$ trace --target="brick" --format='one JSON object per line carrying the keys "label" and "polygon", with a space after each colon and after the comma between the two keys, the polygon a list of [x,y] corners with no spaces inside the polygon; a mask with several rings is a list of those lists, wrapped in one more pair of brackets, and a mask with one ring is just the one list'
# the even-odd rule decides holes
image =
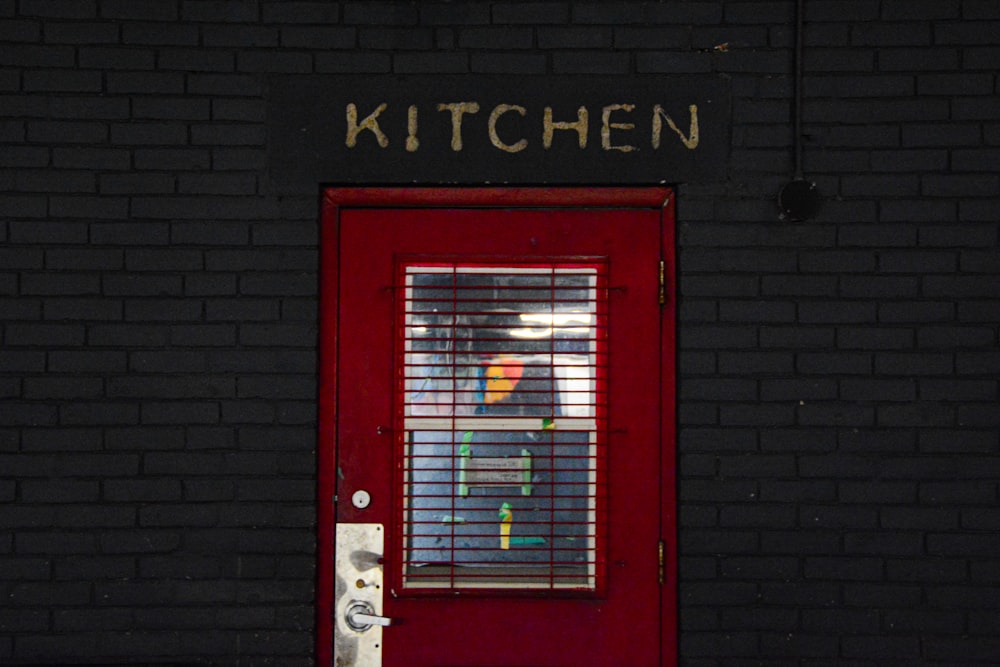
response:
{"label": "brick", "polygon": [[959,261],[961,271],[968,273],[1000,273],[1000,259],[995,252],[988,251],[968,250],[959,252]]}
{"label": "brick", "polygon": [[887,507],[880,510],[880,524],[887,529],[931,531],[936,531],[958,528],[959,524],[959,516],[957,511],[944,508],[935,508]]}
{"label": "brick", "polygon": [[828,400],[836,398],[837,393],[836,384],[833,380],[805,379],[765,379],[760,382],[760,397],[761,401],[818,400]]}
{"label": "brick", "polygon": [[964,609],[974,608],[989,609],[995,609],[997,599],[1000,594],[1000,588],[983,586],[977,587],[964,585],[960,586],[938,586],[928,591],[928,601],[930,605]]}
{"label": "brick", "polygon": [[410,53],[398,53],[393,56],[393,71],[402,74],[418,74],[422,73],[431,74],[454,74],[465,73],[469,71],[469,59],[467,54],[461,53],[432,53],[412,52]]}
{"label": "brick", "polygon": [[111,125],[111,143],[121,145],[183,145],[188,143],[188,135],[187,128],[183,125],[178,123],[152,122],[145,123],[115,124]]}
{"label": "brick", "polygon": [[870,660],[871,659],[910,660],[920,660],[920,640],[916,637],[892,636],[851,636],[843,638],[841,646],[842,655],[847,658]]}
{"label": "brick", "polygon": [[[673,27],[657,26],[655,27],[619,27],[614,29],[613,36],[613,46],[618,49],[645,49],[670,50],[687,49],[689,44],[689,31],[683,27]],[[582,44],[586,48],[595,48],[590,44]]]}
{"label": "brick", "polygon": [[981,131],[979,125],[971,122],[964,122],[960,123],[944,123],[908,124],[902,128],[902,147],[938,147],[975,146],[981,144]]}
{"label": "brick", "polygon": [[165,174],[150,174],[132,173],[126,174],[100,175],[99,180],[99,189],[102,194],[119,195],[158,193],[172,193],[175,189],[175,180],[173,176]]}
{"label": "brick", "polygon": [[357,45],[358,35],[357,29],[330,25],[322,26],[285,27],[281,28],[281,42],[282,46],[293,48],[332,49],[349,49]]}
{"label": "brick", "polygon": [[830,302],[800,302],[799,307],[799,321],[805,324],[826,323],[851,323],[872,322],[876,320],[876,310],[877,304],[869,302],[838,300]]}
{"label": "brick", "polygon": [[967,47],[962,49],[963,55],[963,65],[965,70],[991,70],[990,64],[996,58],[998,51],[996,46],[987,45],[982,47]]}
{"label": "brick", "polygon": [[34,147],[8,146],[0,157],[0,164],[4,167],[44,167],[48,165],[50,152],[48,148]]}
{"label": "brick", "polygon": [[78,52],[78,58],[80,66],[87,69],[92,68],[107,70],[152,70],[157,63],[157,54],[150,50],[141,50],[129,47],[116,47],[102,46],[100,47],[81,47]]}
{"label": "brick", "polygon": [[317,1],[293,1],[264,5],[262,9],[264,22],[269,23],[336,23],[339,19],[339,6]]}
{"label": "brick", "polygon": [[139,119],[175,120],[203,120],[209,118],[209,102],[206,100],[165,97],[167,98],[138,99],[133,102],[133,117]]}
{"label": "brick", "polygon": [[[873,49],[814,48],[813,48],[803,51],[803,67],[806,71],[843,72],[875,72],[876,53]],[[881,66],[881,51],[878,51],[879,62]]]}
{"label": "brick", "polygon": [[[795,314],[795,307],[793,303],[782,301],[723,301],[718,304],[718,320],[725,322],[792,322],[796,319]],[[711,313],[714,317],[714,307]]]}
{"label": "brick", "polygon": [[935,44],[952,44],[964,46],[980,45],[995,46],[995,32],[1000,26],[1000,21],[968,21],[954,24],[943,23],[935,28]]}
{"label": "brick", "polygon": [[[180,541],[180,535],[172,531],[147,529],[143,530],[133,528],[127,531],[105,531],[100,535],[101,551],[108,554],[135,554],[170,553],[178,548]],[[151,598],[151,602],[157,598]]]}
{"label": "brick", "polygon": [[201,148],[138,148],[133,151],[133,156],[135,167],[142,170],[151,169],[201,170],[210,168],[211,158],[208,150]]}
{"label": "brick", "polygon": [[831,347],[834,341],[835,332],[832,328],[781,326],[764,326],[759,329],[759,344],[761,348],[787,348],[798,349]]}
{"label": "brick", "polygon": [[957,224],[951,224],[946,226],[930,225],[923,227],[919,230],[919,242],[921,246],[930,247],[988,247],[997,244],[997,231],[983,225]]}
{"label": "brick", "polygon": [[935,403],[925,403],[919,404],[903,404],[879,406],[877,410],[877,417],[879,424],[888,427],[904,427],[916,425],[923,427],[947,427],[953,425],[956,419],[955,409],[951,406]]}
{"label": "brick", "polygon": [[166,450],[182,449],[185,444],[185,434],[182,428],[170,427],[155,428],[147,426],[122,426],[105,429],[105,440],[104,445],[107,450],[126,450],[131,451],[147,449]]}
{"label": "brick", "polygon": [[547,66],[545,56],[532,54],[504,53],[473,53],[470,57],[470,71],[480,73],[505,74],[544,74]]}
{"label": "brick", "polygon": [[768,296],[835,296],[837,291],[837,278],[833,276],[806,276],[794,274],[778,275],[764,276],[761,282],[761,294]]}
{"label": "brick", "polygon": [[928,196],[937,197],[980,197],[993,195],[1000,187],[1000,177],[989,175],[972,175],[943,174],[939,175],[926,175],[921,178],[921,191]]}
{"label": "brick", "polygon": [[256,193],[256,177],[252,174],[223,174],[211,173],[209,174],[180,174],[178,181],[178,192],[182,194],[208,194],[231,195],[245,194],[252,195]]}
{"label": "brick", "polygon": [[0,28],[0,38],[8,43],[15,42],[23,42],[27,43],[40,41],[41,32],[39,24],[35,21],[19,20],[7,20]]}
{"label": "brick", "polygon": [[958,297],[990,297],[994,298],[1000,295],[1000,288],[994,276],[972,274],[974,275],[953,275],[925,276],[922,281],[922,292],[926,295],[932,297],[940,297],[949,296],[953,298]]}
{"label": "brick", "polygon": [[42,70],[28,70],[23,73],[23,89],[28,92],[88,92],[99,93],[102,89],[102,74],[98,71],[66,70],[56,70],[48,68]]}
{"label": "brick", "polygon": [[959,2],[955,0],[947,2],[929,2],[925,0],[919,0],[912,2],[903,2],[899,0],[891,0],[882,7],[882,18],[890,20],[933,20],[954,19],[959,17],[960,11]]}
{"label": "brick", "polygon": [[879,581],[883,579],[883,561],[877,558],[837,557],[814,557],[805,559],[804,568],[806,578],[813,579],[834,579],[840,581]]}
{"label": "brick", "polygon": [[102,0],[101,7],[101,16],[105,18],[162,21],[174,20],[178,18],[176,6],[153,3],[137,3],[126,0]]}
{"label": "brick", "polygon": [[597,27],[552,27],[544,26],[536,29],[538,44],[539,48],[544,50],[555,49],[597,49],[611,47],[613,42],[613,32],[607,28]]}
{"label": "brick", "polygon": [[113,631],[124,631],[132,626],[132,611],[125,609],[89,609],[83,610],[75,609],[65,610],[57,610],[53,615],[53,628],[61,633],[72,632],[82,632],[98,630]]}
{"label": "brick", "polygon": [[50,143],[103,143],[108,136],[106,124],[87,121],[61,121],[57,122],[43,121],[32,121],[27,124],[27,137],[29,142]]}
{"label": "brick", "polygon": [[184,77],[183,73],[163,72],[109,72],[106,76],[106,85],[108,92],[124,94],[174,94],[179,95],[184,93]]}
{"label": "brick", "polygon": [[738,277],[731,275],[720,275],[716,276],[704,275],[693,275],[684,280],[681,286],[681,293],[684,297],[709,295],[723,297],[752,297],[759,295],[759,280],[754,276]]}
{"label": "brick", "polygon": [[96,399],[101,397],[103,393],[103,381],[97,378],[24,378],[22,396],[27,399],[42,399],[57,400],[62,399],[75,400]]}
{"label": "brick", "polygon": [[122,149],[113,149],[86,147],[68,147],[64,148],[53,148],[52,153],[52,165],[61,169],[88,169],[99,170],[106,169],[119,170],[128,168],[130,161],[129,151]]}
{"label": "brick", "polygon": [[[357,42],[362,49],[408,50],[425,50],[433,48],[435,41],[433,28],[382,28],[362,28],[357,33]],[[462,32],[463,41],[459,41],[463,48],[519,48],[520,36],[512,32],[507,34],[511,42],[504,44],[503,39],[491,40],[491,36],[501,37],[504,33],[500,31],[493,32],[488,28],[477,29],[473,28]],[[528,46],[530,46],[531,32],[525,29],[524,33],[528,38]],[[347,48],[353,45],[354,37],[351,33],[351,42],[347,44]],[[480,39],[463,39],[470,35],[482,38]]]}
{"label": "brick", "polygon": [[158,298],[154,300],[141,300],[135,299],[127,300],[125,304],[125,319],[129,321],[144,322],[167,321],[174,319],[180,321],[196,321],[200,319],[202,311],[202,304],[195,300],[179,298],[168,299],[164,298]]}
{"label": "brick", "polygon": [[218,99],[211,102],[211,115],[213,119],[255,122],[261,122],[265,120],[265,108],[263,104],[255,100],[231,99]]}
{"label": "brick", "polygon": [[[985,199],[960,201],[959,204],[959,219],[963,221],[974,221],[985,222],[989,221],[989,211],[995,203],[994,199]],[[988,233],[989,228],[983,230]]]}
{"label": "brick", "polygon": [[256,22],[258,18],[257,3],[247,0],[220,0],[198,1],[185,0],[181,7],[181,19],[188,21],[231,22]]}
{"label": "brick", "polygon": [[176,248],[130,248],[125,251],[125,267],[130,271],[196,271],[203,267],[202,253],[197,250],[191,250]]}
{"label": "brick", "polygon": [[315,70],[319,73],[388,73],[392,67],[392,55],[385,53],[358,53],[326,54],[320,53],[315,56]]}
{"label": "brick", "polygon": [[997,396],[997,387],[995,382],[980,380],[946,379],[928,380],[920,379],[919,384],[921,398],[928,400],[976,401],[988,401],[995,400]]}
{"label": "brick", "polygon": [[113,502],[159,502],[177,500],[181,499],[181,486],[179,481],[168,479],[149,479],[147,480],[105,480],[103,493],[106,500]]}
{"label": "brick", "polygon": [[126,274],[124,275],[109,275],[104,277],[102,281],[102,293],[107,295],[120,296],[156,296],[179,295],[182,291],[182,277],[175,275],[142,275]]}
{"label": "brick", "polygon": [[79,425],[96,426],[126,424],[134,424],[138,422],[138,406],[104,401],[91,401],[89,402],[76,402],[60,406],[59,414],[60,423],[67,425]]}
{"label": "brick", "polygon": [[[130,44],[176,46],[196,46],[199,40],[198,28],[194,25],[190,25],[156,22],[143,22],[129,21],[121,26],[122,36],[120,41],[124,44]],[[165,6],[165,11],[175,11],[174,7]],[[134,3],[130,3],[130,6],[139,6]]]}
{"label": "brick", "polygon": [[680,257],[680,266],[684,272],[706,271],[713,272],[788,272],[796,270],[796,257],[794,252],[782,250],[768,250],[760,249],[748,250],[714,249],[710,251],[706,250],[683,248]]}
{"label": "brick", "polygon": [[759,600],[767,605],[776,605],[793,606],[798,605],[810,607],[825,606],[830,606],[840,599],[839,587],[833,584],[815,582],[797,581],[785,583],[765,583],[761,585]]}
{"label": "brick", "polygon": [[724,456],[719,456],[719,470],[721,475],[727,478],[740,478],[744,477],[757,478],[790,477],[795,474],[795,462],[791,456],[779,455],[763,455],[758,453],[754,455]]}
{"label": "brick", "polygon": [[907,175],[895,174],[893,175],[868,175],[864,177],[844,176],[841,180],[841,191],[845,196],[854,197],[874,196],[901,197],[912,197],[919,194],[922,182],[916,175]]}
{"label": "brick", "polygon": [[919,437],[919,446],[921,451],[934,452],[955,452],[984,453],[992,450],[996,446],[997,435],[990,431],[975,431],[967,429],[958,434],[946,430],[922,432]]}
{"label": "brick", "polygon": [[[903,150],[880,150],[871,152],[871,160],[872,168],[877,171],[918,172],[925,171],[944,170],[948,168],[948,153],[943,149],[907,149]],[[885,216],[883,211],[883,220],[889,220],[893,219]],[[895,202],[886,202],[888,206]]]}
{"label": "brick", "polygon": [[977,428],[993,428],[1000,427],[1000,413],[991,405],[977,405],[973,406],[960,406],[958,409],[958,423],[963,426]]}
{"label": "brick", "polygon": [[345,24],[401,25],[412,25],[417,23],[419,14],[417,6],[409,6],[391,2],[375,1],[377,2],[353,2],[345,4],[342,9],[342,19]]}
{"label": "brick", "polygon": [[1000,651],[1000,642],[990,637],[974,637],[962,636],[960,637],[937,637],[926,642],[925,652],[929,659],[949,661],[959,660],[976,661],[991,661]]}
{"label": "brick", "polygon": [[237,71],[244,72],[253,72],[308,73],[312,71],[313,63],[311,54],[305,53],[296,53],[269,51],[251,51],[238,54],[236,64]]}
{"label": "brick", "polygon": [[257,97],[263,95],[262,83],[259,77],[250,75],[232,74],[208,74],[203,73],[187,75],[187,92],[194,94],[215,96],[219,95],[242,96],[250,96]]}
{"label": "brick", "polygon": [[101,44],[117,44],[119,40],[119,31],[117,26],[109,23],[101,23],[77,21],[62,23],[49,21],[45,23],[44,38],[47,43],[60,44],[71,44],[75,45],[84,44],[92,45]]}
{"label": "brick", "polygon": [[568,51],[555,53],[552,57],[553,63],[553,71],[558,74],[624,74],[628,72],[629,66],[629,55],[625,53],[609,53],[597,54],[588,52]]}
{"label": "brick", "polygon": [[917,375],[945,375],[954,371],[954,363],[952,355],[948,353],[935,354],[925,353],[880,353],[875,356],[875,371],[879,374],[912,376]]}
{"label": "brick", "polygon": [[[599,2],[584,2],[580,3],[571,3],[572,23],[595,24],[636,24],[643,23],[649,20],[648,8],[634,3],[611,5]],[[721,22],[721,10],[715,8],[714,19]]]}
{"label": "brick", "polygon": [[143,527],[208,527],[216,525],[218,521],[219,508],[212,504],[201,503],[197,504],[191,503],[167,505],[167,504],[159,503],[142,507],[139,512],[139,525]]}
{"label": "brick", "polygon": [[49,614],[45,611],[20,609],[18,610],[7,610],[0,612],[0,630],[8,633],[23,634],[34,632],[46,632],[49,628]]}
{"label": "brick", "polygon": [[275,27],[250,25],[215,25],[203,27],[202,33],[204,46],[213,47],[274,47],[279,45],[279,29]]}
{"label": "brick", "polygon": [[[131,202],[134,216],[155,219],[182,220],[188,219],[199,220],[212,220],[217,221],[252,218],[269,217],[273,212],[265,201],[258,206],[254,206],[255,199],[214,196],[177,196],[173,197],[134,197]],[[210,233],[195,234],[191,232],[193,224],[179,223],[187,236],[199,237],[207,240],[211,237]],[[202,227],[210,227],[202,222]],[[231,228],[235,223],[228,223]]]}
{"label": "brick", "polygon": [[900,146],[900,133],[899,128],[886,125],[877,125],[873,126],[846,126],[830,128],[824,132],[826,142],[832,147],[857,148],[861,147],[870,148],[894,148]]}
{"label": "brick", "polygon": [[192,296],[204,296],[237,295],[237,276],[228,274],[200,274],[188,275],[185,279],[184,290],[185,295]]}
{"label": "brick", "polygon": [[0,45],[0,65],[7,67],[15,66],[26,67],[45,67],[52,68],[61,67],[70,68],[74,65],[73,58],[73,51],[70,47],[58,46],[24,45],[8,45]]}

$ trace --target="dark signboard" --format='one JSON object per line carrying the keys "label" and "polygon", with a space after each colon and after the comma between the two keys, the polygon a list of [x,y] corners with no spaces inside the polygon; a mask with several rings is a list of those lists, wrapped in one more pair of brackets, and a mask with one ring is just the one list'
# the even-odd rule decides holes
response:
{"label": "dark signboard", "polygon": [[651,184],[724,179],[730,143],[730,81],[720,76],[691,77],[371,76],[301,76],[272,78],[268,90],[269,167],[271,183],[280,191],[315,189],[316,184]]}

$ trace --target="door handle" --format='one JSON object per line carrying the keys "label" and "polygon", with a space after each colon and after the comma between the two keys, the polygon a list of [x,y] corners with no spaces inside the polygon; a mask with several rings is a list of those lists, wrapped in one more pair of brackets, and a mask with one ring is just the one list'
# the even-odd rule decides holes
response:
{"label": "door handle", "polygon": [[393,619],[375,614],[375,611],[371,604],[361,601],[352,601],[345,614],[345,621],[350,628],[358,632],[363,632],[375,625],[385,627],[392,625]]}
{"label": "door handle", "polygon": [[335,557],[334,626],[334,664],[340,667],[378,667],[382,665],[383,628],[393,620],[382,616],[384,592],[384,526],[376,523],[338,523],[336,529]]}

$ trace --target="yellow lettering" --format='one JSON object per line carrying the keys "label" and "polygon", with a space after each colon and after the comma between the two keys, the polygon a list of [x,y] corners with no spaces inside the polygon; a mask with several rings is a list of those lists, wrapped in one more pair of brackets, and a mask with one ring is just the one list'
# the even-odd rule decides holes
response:
{"label": "yellow lettering", "polygon": [[671,130],[676,133],[685,147],[692,150],[698,146],[699,140],[698,110],[697,105],[689,105],[690,119],[689,135],[685,136],[683,132],[679,129],[671,117],[665,113],[660,105],[656,105],[653,112],[652,127],[652,145],[654,149],[658,149],[661,141],[661,133],[662,125],[661,116]]}
{"label": "yellow lettering", "polygon": [[461,124],[463,114],[468,113],[473,114],[479,112],[479,105],[475,102],[459,102],[461,103],[438,104],[437,111],[451,111],[452,133],[451,146],[452,150],[457,152],[462,150]]}
{"label": "yellow lettering", "polygon": [[510,111],[517,111],[522,117],[526,116],[527,112],[523,106],[514,105],[500,104],[495,107],[489,117],[488,126],[489,137],[492,144],[497,148],[506,152],[515,153],[524,149],[528,144],[527,140],[523,138],[514,144],[505,144],[499,137],[496,131],[496,124],[501,115]]}
{"label": "yellow lettering", "polygon": [[364,130],[369,130],[375,135],[379,146],[383,148],[387,147],[389,142],[387,137],[381,130],[378,124],[377,117],[387,108],[387,104],[383,103],[376,108],[376,110],[362,120],[360,124],[357,121],[357,106],[353,103],[347,104],[347,126],[346,145],[353,148],[357,142],[357,137],[360,132]]}
{"label": "yellow lettering", "polygon": [[589,116],[587,108],[582,106],[578,110],[578,120],[575,122],[553,122],[552,117],[552,107],[545,107],[544,111],[543,126],[543,145],[545,149],[550,149],[552,142],[553,130],[576,130],[578,134],[578,144],[581,149],[586,148],[588,131],[588,120]]}
{"label": "yellow lettering", "polygon": [[411,105],[408,109],[408,119],[407,123],[408,131],[408,135],[406,140],[405,147],[408,152],[414,152],[418,150],[420,142],[417,137],[418,127],[418,109],[416,105]]}
{"label": "yellow lettering", "polygon": [[602,143],[602,148],[607,151],[614,150],[625,152],[630,152],[638,149],[634,146],[630,145],[612,145],[610,135],[611,129],[630,130],[634,129],[634,123],[611,123],[610,120],[611,113],[618,110],[629,112],[633,111],[635,105],[629,104],[615,104],[603,107],[602,114],[602,127],[601,131]]}

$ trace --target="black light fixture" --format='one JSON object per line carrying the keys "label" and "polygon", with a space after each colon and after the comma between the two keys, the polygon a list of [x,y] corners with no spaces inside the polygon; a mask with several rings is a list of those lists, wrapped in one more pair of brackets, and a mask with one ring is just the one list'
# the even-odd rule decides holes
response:
{"label": "black light fixture", "polygon": [[793,180],[784,186],[778,196],[778,203],[781,213],[781,219],[787,219],[796,221],[807,220],[815,216],[819,211],[822,199],[815,182],[805,179],[802,172],[802,132],[801,128],[802,102],[803,0],[796,0],[795,21],[794,84],[794,129],[793,136],[794,148],[795,174]]}

